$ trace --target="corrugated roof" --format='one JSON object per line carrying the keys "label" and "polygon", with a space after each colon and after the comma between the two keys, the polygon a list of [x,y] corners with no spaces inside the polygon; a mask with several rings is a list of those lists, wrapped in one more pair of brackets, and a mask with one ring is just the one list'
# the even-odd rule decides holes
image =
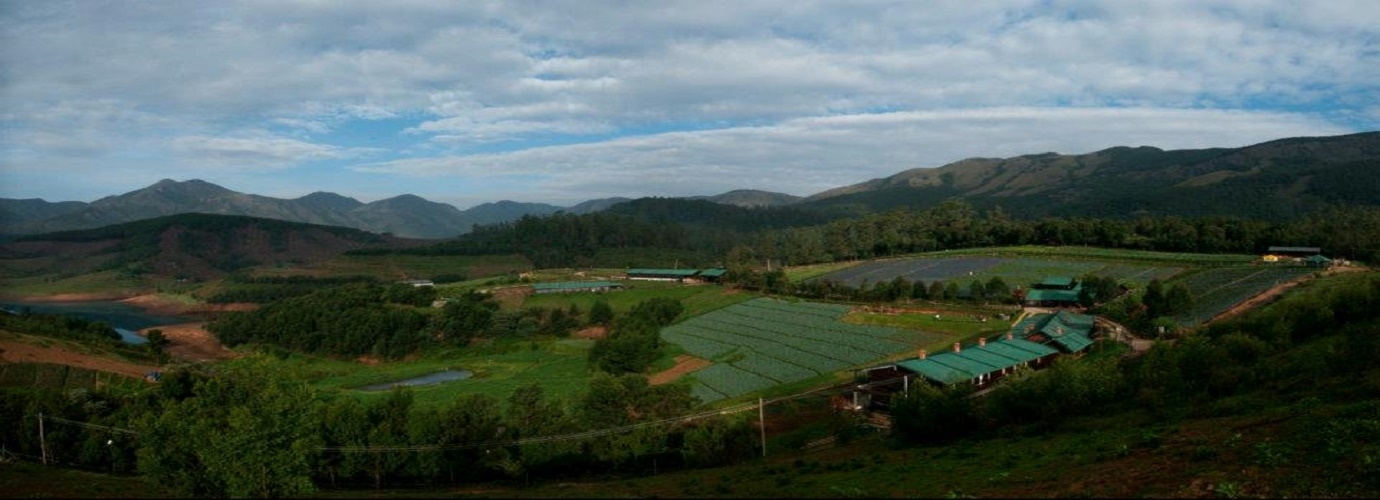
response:
{"label": "corrugated roof", "polygon": [[988,343],[985,349],[1013,358],[1019,363],[1028,362],[1052,354],[1057,354],[1057,350],[1041,344],[1021,339],[1004,340],[1004,339]]}
{"label": "corrugated roof", "polygon": [[1304,253],[1320,253],[1320,247],[1304,247],[1282,246],[1270,246],[1267,252],[1281,252]]}
{"label": "corrugated roof", "polygon": [[702,270],[699,274],[700,276],[709,277],[720,277],[726,273],[726,269],[722,268],[713,268]]}
{"label": "corrugated roof", "polygon": [[997,372],[1058,352],[1050,347],[1020,339],[1007,340],[1003,339],[989,342],[984,346],[971,345],[963,348],[957,353],[947,351],[931,355],[924,359],[913,358],[898,362],[897,366],[919,374],[931,380],[944,384],[950,384],[976,378],[980,375]]}
{"label": "corrugated roof", "polygon": [[1071,286],[1076,281],[1071,277],[1053,276],[1055,277],[1047,277],[1037,284],[1039,286],[1049,286],[1064,287]]}
{"label": "corrugated roof", "polygon": [[623,287],[619,283],[607,281],[583,281],[579,282],[564,282],[536,283],[531,285],[534,290],[564,290],[577,289],[600,288],[608,288]]}
{"label": "corrugated roof", "polygon": [[700,271],[697,269],[668,269],[646,268],[635,268],[627,270],[626,274],[630,275],[635,274],[664,275],[669,275],[686,277],[694,275]]}
{"label": "corrugated roof", "polygon": [[1057,289],[1030,289],[1025,291],[1025,300],[1030,301],[1051,301],[1074,302],[1078,301],[1078,294],[1081,289],[1081,285],[1071,290]]}

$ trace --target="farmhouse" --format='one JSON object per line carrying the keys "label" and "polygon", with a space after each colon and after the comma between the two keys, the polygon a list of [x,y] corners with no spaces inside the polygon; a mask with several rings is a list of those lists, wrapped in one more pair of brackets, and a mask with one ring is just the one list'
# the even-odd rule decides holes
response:
{"label": "farmhouse", "polygon": [[534,294],[564,293],[587,292],[605,292],[616,289],[621,289],[622,285],[618,283],[607,281],[579,281],[575,282],[563,282],[541,283],[532,284],[531,287]]}
{"label": "farmhouse", "polygon": [[980,338],[978,344],[964,349],[960,343],[954,343],[952,350],[931,355],[924,350],[919,351],[918,356],[893,363],[864,370],[858,377],[864,381],[844,396],[851,396],[853,409],[889,409],[892,395],[898,392],[906,393],[911,383],[928,383],[941,386],[969,382],[980,388],[985,388],[1022,367],[1041,369],[1061,353],[1057,349],[1019,338],[1008,332],[1004,337],[989,342],[984,338]]}
{"label": "farmhouse", "polygon": [[1048,277],[1038,283],[1032,284],[1030,288],[1023,291],[1022,300],[1025,305],[1035,307],[1061,307],[1074,306],[1078,304],[1078,296],[1081,290],[1082,284],[1070,277]]}
{"label": "farmhouse", "polygon": [[1078,353],[1088,348],[1093,342],[1092,338],[1095,322],[1095,316],[1073,313],[1066,310],[1051,314],[1036,314],[1023,319],[1011,327],[1011,333],[1018,338],[1052,347],[1066,354]]}
{"label": "farmhouse", "polygon": [[1285,246],[1270,246],[1267,250],[1267,254],[1286,257],[1306,257],[1321,254],[1321,248],[1317,247]]}
{"label": "farmhouse", "polygon": [[722,277],[726,272],[726,268],[708,268],[700,271],[696,277],[706,282],[715,283],[719,282]]}

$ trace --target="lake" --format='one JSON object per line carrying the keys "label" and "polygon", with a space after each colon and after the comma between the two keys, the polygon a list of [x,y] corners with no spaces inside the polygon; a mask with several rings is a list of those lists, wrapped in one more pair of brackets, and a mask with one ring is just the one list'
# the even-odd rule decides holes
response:
{"label": "lake", "polygon": [[148,314],[139,307],[115,301],[83,301],[81,302],[50,302],[38,303],[0,302],[0,308],[13,312],[18,312],[24,309],[36,314],[68,315],[91,321],[103,322],[115,329],[126,343],[141,344],[148,341],[136,331],[146,328],[196,321],[195,318],[172,316],[157,316]]}

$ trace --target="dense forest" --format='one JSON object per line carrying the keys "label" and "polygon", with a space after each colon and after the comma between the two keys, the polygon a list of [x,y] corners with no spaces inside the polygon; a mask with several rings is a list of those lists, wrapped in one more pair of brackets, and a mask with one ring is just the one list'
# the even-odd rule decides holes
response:
{"label": "dense forest", "polygon": [[[1020,245],[1074,245],[1161,251],[1209,253],[1258,253],[1271,246],[1316,246],[1330,256],[1373,262],[1380,256],[1380,206],[1333,207],[1294,219],[1277,221],[1224,217],[1105,218],[1049,217],[1034,219],[1017,218],[998,207],[980,212],[965,201],[956,198],[920,212],[904,209],[819,223],[778,208],[743,209],[729,206],[720,210],[752,213],[741,221],[770,221],[774,215],[782,215],[782,221],[730,225],[661,223],[657,210],[648,216],[602,213],[575,215],[562,213],[544,217],[527,216],[515,222],[476,227],[473,233],[432,246],[399,250],[362,250],[356,252],[377,254],[391,252],[434,255],[522,254],[539,267],[605,267],[670,266],[673,258],[688,266],[757,266],[767,261],[790,265],[877,258],[919,252],[978,247]],[[678,204],[683,200],[661,200],[661,204]]]}

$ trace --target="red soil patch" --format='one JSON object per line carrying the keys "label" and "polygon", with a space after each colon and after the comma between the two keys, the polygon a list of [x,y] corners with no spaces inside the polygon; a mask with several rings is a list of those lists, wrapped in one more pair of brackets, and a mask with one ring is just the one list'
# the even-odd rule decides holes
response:
{"label": "red soil patch", "polygon": [[355,360],[360,363],[365,365],[374,366],[380,364],[381,360],[377,358],[368,356],[361,356]]}
{"label": "red soil patch", "polygon": [[151,314],[175,316],[194,315],[202,315],[230,311],[250,311],[256,309],[259,305],[251,303],[239,303],[217,304],[202,303],[188,304],[162,296],[153,294],[130,297],[119,301],[121,302],[139,307]]}
{"label": "red soil patch", "polygon": [[157,367],[134,364],[97,356],[78,353],[58,348],[39,346],[11,340],[0,340],[0,358],[8,362],[21,363],[52,363],[121,374],[136,377],[142,377],[147,373],[158,369]]}
{"label": "red soil patch", "polygon": [[571,336],[575,338],[592,339],[601,339],[607,336],[607,331],[606,327],[600,326],[592,326],[573,333]]}
{"label": "red soil patch", "polygon": [[677,379],[682,375],[693,372],[706,367],[712,364],[712,361],[683,354],[675,358],[676,364],[671,368],[661,372],[654,374],[648,378],[649,385],[659,385],[671,382]]}
{"label": "red soil patch", "polygon": [[108,293],[67,293],[65,294],[59,294],[15,297],[15,300],[22,302],[44,303],[47,302],[77,302],[111,300],[119,300],[128,297],[128,294]]}
{"label": "red soil patch", "polygon": [[162,331],[165,337],[170,340],[170,344],[166,350],[172,356],[179,359],[193,361],[210,361],[238,357],[239,355],[223,346],[212,334],[204,329],[206,322],[195,322],[146,328],[140,331],[140,335],[146,335],[149,330],[157,329]]}

